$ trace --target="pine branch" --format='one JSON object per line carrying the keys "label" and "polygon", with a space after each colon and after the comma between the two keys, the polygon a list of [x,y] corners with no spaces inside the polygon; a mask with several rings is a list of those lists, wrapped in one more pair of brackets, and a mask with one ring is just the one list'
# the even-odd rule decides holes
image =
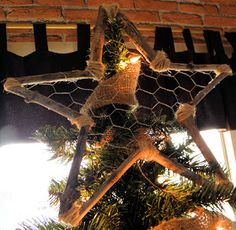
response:
{"label": "pine branch", "polygon": [[38,141],[47,144],[53,154],[51,158],[51,159],[55,159],[59,158],[62,162],[68,162],[72,160],[76,147],[78,131],[79,130],[73,129],[67,129],[61,126],[62,127],[58,127],[47,125],[45,126],[40,128],[34,133],[33,138]]}
{"label": "pine branch", "polygon": [[51,206],[55,206],[59,204],[61,196],[62,195],[65,188],[66,183],[66,179],[58,181],[57,181],[53,179],[52,179],[50,183],[48,191],[49,193],[49,201]]}
{"label": "pine branch", "polygon": [[21,224],[22,229],[25,230],[33,230],[37,229],[44,230],[76,230],[76,228],[70,228],[66,225],[62,223],[60,223],[52,219],[44,218],[46,219],[36,219],[30,220]]}

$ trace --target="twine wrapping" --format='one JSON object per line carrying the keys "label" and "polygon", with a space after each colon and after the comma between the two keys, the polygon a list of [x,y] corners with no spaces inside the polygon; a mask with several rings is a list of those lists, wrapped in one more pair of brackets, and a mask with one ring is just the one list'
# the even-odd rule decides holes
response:
{"label": "twine wrapping", "polygon": [[192,218],[174,218],[168,221],[164,221],[159,225],[155,227],[150,229],[151,230],[190,230],[188,229],[195,230],[211,230],[222,229],[233,230],[233,225],[231,220],[227,218],[223,215],[218,213],[214,213],[203,208],[197,208],[194,212],[196,216]]}
{"label": "twine wrapping", "polygon": [[110,19],[114,19],[116,16],[119,10],[119,5],[117,4],[104,4],[102,5],[104,9],[106,12],[108,18]]}
{"label": "twine wrapping", "polygon": [[7,79],[4,84],[3,87],[4,87],[4,91],[9,92],[12,88],[21,86],[20,82],[18,81],[16,80],[18,79],[12,78],[7,78]]}
{"label": "twine wrapping", "polygon": [[229,65],[225,64],[221,65],[220,65],[216,68],[214,72],[217,74],[215,75],[218,75],[222,73],[228,73],[230,75],[234,74],[232,72],[232,70]]}
{"label": "twine wrapping", "polygon": [[97,109],[102,107],[106,105],[115,104],[122,104],[132,106],[136,106],[138,103],[135,94],[139,75],[141,63],[139,60],[137,63],[129,63],[126,68],[120,71],[111,77],[110,78],[101,80],[98,85],[93,92],[89,97],[86,102],[81,109],[80,113],[84,114],[88,114],[90,109]]}
{"label": "twine wrapping", "polygon": [[183,103],[185,104],[180,104],[179,108],[178,109],[175,114],[176,120],[180,123],[182,123],[190,117],[195,117],[196,111],[196,107],[193,105],[187,104],[189,103]]}
{"label": "twine wrapping", "polygon": [[70,121],[72,125],[77,125],[75,126],[79,129],[83,126],[87,126],[92,127],[94,125],[94,121],[93,120],[89,115],[85,114],[82,115],[75,119],[70,119]]}
{"label": "twine wrapping", "polygon": [[103,78],[105,70],[105,65],[101,62],[97,61],[93,61],[89,60],[91,61],[87,61],[87,65],[88,65],[86,69],[86,70],[90,72],[91,75],[95,77],[99,80],[101,80]]}
{"label": "twine wrapping", "polygon": [[66,213],[60,214],[59,215],[59,221],[60,221],[67,224],[68,225],[70,225],[72,227],[76,227],[77,225],[77,220],[80,219],[81,219],[80,214],[80,209],[82,204],[80,202],[76,201],[72,204],[72,206]]}
{"label": "twine wrapping", "polygon": [[155,148],[153,143],[154,141],[150,135],[149,137],[148,133],[151,131],[146,128],[141,128],[137,131],[139,132],[136,138],[137,143],[140,151],[140,159],[148,161],[156,161],[157,156],[158,158],[159,150]]}
{"label": "twine wrapping", "polygon": [[150,67],[153,70],[157,72],[164,72],[169,70],[171,62],[169,58],[168,58],[166,53],[163,51],[157,51],[155,59],[151,62]]}

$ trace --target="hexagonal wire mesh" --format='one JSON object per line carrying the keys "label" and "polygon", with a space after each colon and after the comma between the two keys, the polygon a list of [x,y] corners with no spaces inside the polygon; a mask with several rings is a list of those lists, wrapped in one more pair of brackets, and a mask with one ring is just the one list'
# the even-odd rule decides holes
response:
{"label": "hexagonal wire mesh", "polygon": [[[190,103],[197,94],[216,76],[214,72],[198,72],[176,71],[169,71],[161,73],[158,73],[146,67],[144,62],[139,75],[135,94],[139,104],[136,112],[147,114],[153,114],[153,116],[166,115],[169,120],[174,120],[174,115],[180,104],[185,103]],[[49,98],[60,103],[69,108],[76,111],[80,111],[80,110],[94,90],[98,85],[97,81],[86,79],[73,82],[55,82],[37,85],[28,85],[27,88],[31,90],[36,91]],[[114,110],[111,114],[123,109],[115,104],[110,103]],[[116,124],[115,118],[110,118],[112,124]],[[114,88],[115,91],[120,89]],[[128,78],[130,76],[126,73]]]}
{"label": "hexagonal wire mesh", "polygon": [[[139,149],[138,153],[132,152],[113,177],[107,179],[96,194],[80,208],[74,203],[77,195],[75,191],[79,172],[79,164],[74,162],[78,160],[74,157],[71,171],[68,179],[66,188],[61,199],[60,211],[59,215],[62,220],[76,227],[85,214],[91,209],[106,192],[125,172],[122,168],[126,169],[138,160],[143,159],[160,163],[160,159],[165,158],[163,166],[173,170],[202,185],[207,181],[181,166],[160,155],[152,139],[153,124],[147,117],[157,120],[159,116],[164,114],[171,121],[177,113],[177,121],[185,125],[208,162],[218,163],[203,141],[199,139],[199,132],[192,121],[195,109],[193,108],[222,80],[231,73],[231,69],[224,65],[206,65],[198,66],[172,63],[162,52],[155,53],[143,40],[140,34],[135,27],[122,13],[118,12],[116,7],[108,8],[100,7],[91,55],[91,62],[96,66],[90,66],[84,71],[77,71],[19,78],[6,80],[5,90],[23,97],[29,102],[37,103],[66,117],[81,130],[78,140],[78,152],[80,160],[87,141],[96,142],[97,137],[103,137],[107,127],[113,132],[118,129],[121,137],[117,150],[123,149],[128,152]],[[99,78],[103,76],[102,51],[104,43],[102,38],[105,25],[104,19],[105,15],[110,16],[114,13],[122,21],[126,32],[133,41],[139,51],[152,68],[161,73],[154,72],[147,66],[146,62],[141,65],[140,61],[132,62],[131,58],[125,67],[108,79]],[[99,129],[98,134],[94,129],[92,135],[96,138],[90,137],[86,138],[89,126],[94,122],[96,127],[101,123],[105,122],[105,128]],[[216,172],[219,181],[229,183],[228,179],[219,165]],[[68,197],[72,198],[68,204]],[[107,137],[109,142],[109,132]]]}

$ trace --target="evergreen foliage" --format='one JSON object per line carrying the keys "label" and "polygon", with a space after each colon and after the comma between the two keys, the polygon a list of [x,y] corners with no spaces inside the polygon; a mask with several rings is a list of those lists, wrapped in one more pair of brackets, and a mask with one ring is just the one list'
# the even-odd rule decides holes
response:
{"label": "evergreen foliage", "polygon": [[74,129],[67,129],[61,126],[62,127],[56,127],[47,125],[45,126],[40,128],[34,133],[33,138],[40,142],[47,143],[50,149],[53,154],[51,158],[51,159],[55,159],[59,158],[62,162],[68,162],[72,160],[74,151],[75,151],[76,145],[76,141],[78,133],[78,130]]}
{"label": "evergreen foliage", "polygon": [[122,69],[122,63],[125,64],[128,60],[127,55],[129,51],[128,50],[125,46],[124,44],[123,37],[123,33],[122,24],[120,20],[116,19],[108,19],[107,24],[107,26],[105,32],[105,43],[103,53],[103,63],[107,66],[106,70],[105,77],[109,78],[117,72]]}
{"label": "evergreen foliage", "polygon": [[35,219],[31,221],[27,221],[21,224],[22,229],[25,230],[36,230],[34,229],[41,230],[70,230],[70,228],[64,224],[60,223],[57,222],[52,219]]}
{"label": "evergreen foliage", "polygon": [[[187,179],[173,173],[156,163],[140,161],[133,165],[123,176],[90,211],[82,220],[80,226],[74,229],[83,230],[125,230],[145,230],[160,223],[164,220],[185,216],[187,212],[195,207],[209,207],[215,210],[222,209],[223,202],[229,202],[232,207],[236,209],[236,190],[230,185],[216,185],[214,179],[215,168],[209,166],[205,161],[199,160],[193,151],[191,138],[187,136],[183,143],[177,145],[172,142],[171,135],[175,133],[181,133],[185,131],[173,121],[166,121],[165,116],[141,114],[137,110],[135,115],[128,110],[126,106],[116,105],[110,105],[92,112],[95,124],[88,137],[87,152],[83,159],[83,164],[78,178],[79,190],[81,196],[79,202],[84,202],[90,198],[99,187],[124,160],[137,149],[138,144],[134,138],[141,128],[146,128],[149,134],[155,141],[155,147],[163,154],[180,163],[190,170],[206,178],[210,182],[200,187]],[[60,127],[44,126],[35,133],[34,138],[48,144],[53,154],[52,159],[60,159],[66,162],[71,161],[76,148],[78,131],[74,129],[67,129]],[[110,77],[121,68],[121,63],[127,61],[127,55],[128,51],[124,46],[122,38],[122,26],[120,21],[108,21],[108,28],[105,35],[106,40],[104,51],[103,61],[107,66],[106,77]],[[36,221],[24,225],[24,229],[32,230],[34,225],[39,229],[71,229],[52,220]],[[49,189],[51,205],[57,205],[61,194],[65,187],[66,180],[58,181],[53,180]],[[158,182],[159,177],[165,178],[164,182]]]}
{"label": "evergreen foliage", "polygon": [[[225,185],[216,185],[214,182],[214,169],[211,169],[205,162],[196,160],[191,148],[192,143],[188,136],[180,145],[174,144],[170,137],[172,133],[180,133],[184,131],[174,122],[166,121],[163,116],[151,117],[146,116],[145,119],[137,118],[124,109],[115,111],[117,112],[122,126],[115,126],[108,116],[103,116],[112,108],[108,107],[95,111],[94,114],[100,118],[96,125],[92,130],[88,138],[89,145],[84,160],[87,163],[81,168],[81,172],[78,178],[81,195],[80,202],[84,202],[89,199],[110,174],[114,170],[135,150],[137,143],[132,142],[135,135],[140,128],[146,127],[155,140],[156,148],[166,155],[178,162],[183,163],[186,167],[208,179],[209,183],[203,186],[198,186],[185,178],[175,175],[156,163],[141,161],[128,170],[118,183],[114,185],[94,208],[86,215],[81,224],[77,229],[118,229],[129,229],[147,229],[160,223],[161,221],[185,215],[188,210],[201,206],[213,208],[215,210],[222,209],[222,204],[229,199],[233,207],[235,206],[235,193],[232,187]],[[51,187],[55,191],[49,195],[56,194],[55,197],[63,191],[64,184],[54,181]],[[163,176],[167,179],[163,183],[159,183],[156,178]],[[73,135],[67,135],[72,138],[67,142],[74,142]]]}

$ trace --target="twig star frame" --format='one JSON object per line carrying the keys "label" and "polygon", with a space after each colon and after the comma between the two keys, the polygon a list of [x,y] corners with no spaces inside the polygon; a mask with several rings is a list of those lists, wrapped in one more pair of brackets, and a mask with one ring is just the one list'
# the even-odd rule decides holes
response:
{"label": "twig star frame", "polygon": [[[65,190],[61,198],[60,206],[59,219],[73,226],[78,226],[82,219],[104,195],[122,176],[129,168],[139,160],[152,161],[156,162],[173,171],[193,181],[199,185],[207,183],[206,179],[198,175],[160,153],[154,146],[147,129],[140,129],[138,134],[134,138],[138,144],[139,148],[124,161],[101,186],[99,190],[87,201],[81,205],[76,202],[79,196],[77,177],[80,171],[80,165],[85,151],[86,139],[90,129],[94,124],[93,118],[90,114],[90,110],[102,107],[111,104],[122,104],[130,106],[133,109],[139,107],[135,94],[141,65],[138,57],[133,57],[129,59],[130,64],[109,79],[104,78],[105,67],[102,61],[104,41],[104,32],[106,28],[106,23],[108,19],[115,18],[121,21],[125,32],[140,54],[154,71],[161,72],[172,70],[177,71],[204,72],[215,72],[215,78],[192,99],[189,103],[181,104],[176,113],[176,119],[181,125],[185,127],[199,148],[207,162],[216,168],[216,178],[219,184],[230,184],[230,182],[212,153],[203,140],[194,122],[196,107],[209,92],[226,77],[232,75],[232,69],[227,65],[196,65],[173,63],[169,60],[163,51],[154,51],[145,41],[135,26],[119,9],[117,5],[100,6],[94,31],[94,35],[88,67],[83,71],[77,70],[68,72],[47,74],[15,78],[8,78],[3,86],[6,91],[22,97],[29,103],[36,103],[65,117],[80,130],[77,148],[73,161]],[[86,79],[90,79],[99,82],[97,86],[79,111],[74,110],[47,97],[25,87],[28,85],[61,82],[75,82]]]}

